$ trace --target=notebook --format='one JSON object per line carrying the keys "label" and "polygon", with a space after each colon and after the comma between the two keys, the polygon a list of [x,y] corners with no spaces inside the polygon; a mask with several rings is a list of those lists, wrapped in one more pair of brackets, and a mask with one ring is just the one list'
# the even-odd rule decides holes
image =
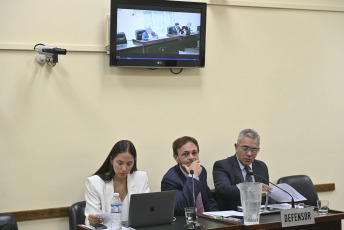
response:
{"label": "notebook", "polygon": [[148,193],[136,194],[132,194],[130,198],[129,212],[129,216],[128,223],[123,223],[124,227],[126,225],[133,228],[156,225],[164,224],[168,224],[172,223],[174,215],[174,210],[176,194],[176,191],[168,191]]}

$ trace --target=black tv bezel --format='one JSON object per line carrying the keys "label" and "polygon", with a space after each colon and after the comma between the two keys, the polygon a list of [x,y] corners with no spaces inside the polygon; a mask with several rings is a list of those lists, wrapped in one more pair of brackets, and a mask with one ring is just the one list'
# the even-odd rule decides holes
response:
{"label": "black tv bezel", "polygon": [[[207,3],[193,2],[171,1],[161,0],[111,0],[110,25],[110,66],[125,67],[157,68],[202,68],[205,66],[206,24],[206,17]],[[151,7],[155,10],[160,7],[163,8],[179,8],[181,12],[188,12],[187,9],[189,9],[192,13],[195,9],[200,11],[201,16],[200,33],[199,58],[196,60],[186,59],[166,60],[157,58],[147,59],[116,59],[117,22],[117,9],[119,5],[133,5],[133,9],[140,9],[140,6]]]}

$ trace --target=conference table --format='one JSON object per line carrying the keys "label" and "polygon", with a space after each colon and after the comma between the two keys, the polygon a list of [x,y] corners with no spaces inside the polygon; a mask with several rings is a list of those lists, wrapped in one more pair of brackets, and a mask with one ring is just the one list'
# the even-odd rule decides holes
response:
{"label": "conference table", "polygon": [[188,36],[174,35],[169,35],[165,37],[157,39],[147,40],[137,40],[135,39],[129,40],[124,44],[117,44],[116,49],[117,56],[124,56],[135,53],[136,54],[174,54],[178,55],[180,51],[185,49],[183,48],[193,47],[197,47],[197,43],[200,39],[200,35],[198,34],[193,34]]}
{"label": "conference table", "polygon": [[[260,216],[260,223],[256,225],[252,225],[246,226],[242,224],[235,225],[222,222],[221,220],[212,219],[200,214],[198,220],[201,224],[205,226],[205,229],[216,230],[249,230],[278,229],[282,229],[281,224],[281,218],[280,213],[274,213],[270,214],[265,214]],[[342,229],[341,220],[344,219],[344,212],[332,210],[329,210],[329,214],[325,216],[319,216],[317,212],[318,211],[314,211],[315,224],[297,226],[285,228],[285,229],[290,230],[338,230]],[[151,226],[136,228],[136,230],[182,230],[185,224],[185,216],[178,216],[175,221],[171,224]],[[87,229],[78,224],[78,230],[83,230]]]}

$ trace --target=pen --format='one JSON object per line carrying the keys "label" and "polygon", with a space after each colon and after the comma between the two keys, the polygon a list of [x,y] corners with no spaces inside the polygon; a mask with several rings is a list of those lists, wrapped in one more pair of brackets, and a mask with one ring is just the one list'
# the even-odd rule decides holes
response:
{"label": "pen", "polygon": [[235,218],[227,216],[226,217],[222,216],[214,216],[215,219],[223,220],[227,222],[233,223],[234,224],[238,224],[243,223],[244,220],[242,219]]}

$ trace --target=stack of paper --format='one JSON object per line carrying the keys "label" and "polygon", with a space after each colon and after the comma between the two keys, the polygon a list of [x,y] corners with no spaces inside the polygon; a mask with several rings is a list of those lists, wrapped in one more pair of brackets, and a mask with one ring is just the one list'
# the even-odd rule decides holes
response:
{"label": "stack of paper", "polygon": [[[278,187],[274,186],[273,185],[272,190],[270,194],[269,193],[269,197],[278,202],[291,202],[291,196],[293,196],[295,202],[307,200],[307,199],[298,192],[292,187],[289,185],[285,183],[280,183],[282,184],[277,184]],[[282,189],[285,190],[285,191],[280,190]],[[289,192],[290,195],[288,195]],[[280,187],[281,189],[279,189]],[[287,191],[288,193],[286,193]]]}

